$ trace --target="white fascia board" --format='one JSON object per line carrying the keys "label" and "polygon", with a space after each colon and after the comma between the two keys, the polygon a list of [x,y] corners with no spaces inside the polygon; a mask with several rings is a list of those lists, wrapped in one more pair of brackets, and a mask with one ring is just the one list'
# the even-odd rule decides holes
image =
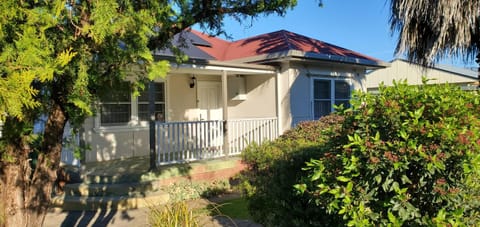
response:
{"label": "white fascia board", "polygon": [[196,71],[195,73],[201,74],[204,73],[217,75],[221,75],[224,70],[229,74],[275,74],[276,72],[274,67],[261,65],[245,64],[228,63],[218,62],[206,62],[206,64],[202,63],[198,64],[194,62],[192,63],[172,64],[171,67],[172,71],[181,72],[185,72],[192,73],[189,71]]}

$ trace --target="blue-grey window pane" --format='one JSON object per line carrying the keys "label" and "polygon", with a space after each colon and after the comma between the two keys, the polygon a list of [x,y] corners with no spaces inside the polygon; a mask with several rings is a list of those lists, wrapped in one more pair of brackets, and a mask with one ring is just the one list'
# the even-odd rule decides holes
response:
{"label": "blue-grey window pane", "polygon": [[120,82],[114,84],[109,88],[104,89],[99,93],[100,97],[101,104],[100,111],[100,121],[102,125],[124,125],[130,121],[131,115],[131,93],[130,84],[127,82]]}
{"label": "blue-grey window pane", "polygon": [[314,118],[317,119],[318,119],[323,116],[327,115],[331,113],[331,102],[329,101],[315,101],[314,104]]}
{"label": "blue-grey window pane", "polygon": [[[165,100],[165,96],[163,83],[155,83],[155,101],[158,102],[164,102]],[[148,86],[140,95],[138,98],[139,102],[147,102],[149,101],[148,94]]]}
{"label": "blue-grey window pane", "polygon": [[349,99],[350,97],[350,86],[347,81],[336,80],[335,83],[335,99]]}
{"label": "blue-grey window pane", "polygon": [[101,102],[105,103],[120,102],[130,102],[131,100],[131,93],[130,84],[127,82],[123,82],[108,88],[103,89],[105,90],[101,92],[100,93],[100,98]]}
{"label": "blue-grey window pane", "polygon": [[330,99],[331,95],[331,81],[329,80],[314,80],[314,99]]}
{"label": "blue-grey window pane", "polygon": [[[148,121],[150,120],[149,115],[148,104],[139,104],[138,107],[138,116],[140,121]],[[156,121],[162,121],[166,120],[164,118],[165,105],[163,104],[155,104],[155,111]]]}
{"label": "blue-grey window pane", "polygon": [[131,114],[130,104],[102,104],[100,111],[101,123],[107,125],[124,124],[129,122]]}

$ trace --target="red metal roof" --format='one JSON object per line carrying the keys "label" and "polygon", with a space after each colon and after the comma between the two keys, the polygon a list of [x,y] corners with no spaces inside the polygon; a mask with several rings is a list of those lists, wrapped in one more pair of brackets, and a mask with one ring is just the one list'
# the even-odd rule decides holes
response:
{"label": "red metal roof", "polygon": [[229,46],[232,43],[225,40],[215,37],[210,36],[201,32],[191,29],[191,32],[203,39],[211,44],[211,47],[204,46],[198,47],[202,50],[211,56],[220,61],[225,60],[224,56],[227,51]]}
{"label": "red metal roof", "polygon": [[264,34],[236,41],[230,42],[219,38],[213,37],[192,29],[191,31],[195,34],[211,44],[211,47],[205,46],[200,46],[198,47],[219,61],[225,61],[252,57],[262,55],[266,55],[294,50],[301,51],[305,53],[311,53],[325,55],[332,55],[340,57],[346,57],[362,59],[373,61],[380,61],[380,60],[334,45],[298,34],[284,30]]}

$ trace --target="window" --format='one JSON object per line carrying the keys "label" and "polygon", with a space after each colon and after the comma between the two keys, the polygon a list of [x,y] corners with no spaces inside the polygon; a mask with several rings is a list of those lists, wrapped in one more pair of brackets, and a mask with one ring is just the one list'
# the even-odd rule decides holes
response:
{"label": "window", "polygon": [[124,125],[128,123],[131,119],[131,90],[128,82],[124,82],[106,89],[105,93],[100,95],[101,104],[100,105],[100,119],[101,125]]}
{"label": "window", "polygon": [[[164,121],[165,111],[165,95],[163,83],[155,83],[155,115],[156,121]],[[145,89],[138,98],[138,117],[139,121],[148,121],[150,120],[149,115],[149,106],[148,93],[148,89]]]}
{"label": "window", "polygon": [[[108,89],[107,88],[105,94],[100,95],[100,126],[123,126],[137,122],[149,121],[149,111],[148,88],[137,97],[133,97],[131,88],[129,82],[125,82]],[[160,121],[164,121],[165,111],[165,94],[164,83],[155,83],[155,112],[156,120]]]}
{"label": "window", "polygon": [[347,80],[333,79],[313,79],[313,115],[315,120],[330,113],[334,111],[334,105],[340,106],[342,103],[344,107],[348,107],[351,92],[350,89],[350,85]]}

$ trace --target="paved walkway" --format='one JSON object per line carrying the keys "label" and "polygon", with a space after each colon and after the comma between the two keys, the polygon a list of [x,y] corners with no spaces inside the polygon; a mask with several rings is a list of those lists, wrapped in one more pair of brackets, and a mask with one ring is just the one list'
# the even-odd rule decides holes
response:
{"label": "paved walkway", "polygon": [[[140,208],[142,209],[124,210],[109,210],[87,211],[70,211],[66,212],[55,210],[50,211],[47,215],[43,227],[82,227],[86,226],[91,227],[139,227],[148,226],[148,208]],[[226,217],[213,217],[206,214],[199,217],[199,226],[206,227],[262,227],[260,225],[248,220],[233,220]],[[233,198],[231,196],[220,198],[214,198],[209,200],[205,199],[197,199],[188,201],[188,205],[193,209],[205,207],[213,202],[218,203],[224,200]]]}
{"label": "paved walkway", "polygon": [[120,211],[116,210],[83,211],[69,211],[65,212],[59,211],[52,211],[48,213],[45,219],[44,223],[44,227],[58,227],[89,226],[93,226],[97,227],[104,226],[127,227],[134,227],[147,226],[147,215],[148,211],[147,207],[142,209]]}

